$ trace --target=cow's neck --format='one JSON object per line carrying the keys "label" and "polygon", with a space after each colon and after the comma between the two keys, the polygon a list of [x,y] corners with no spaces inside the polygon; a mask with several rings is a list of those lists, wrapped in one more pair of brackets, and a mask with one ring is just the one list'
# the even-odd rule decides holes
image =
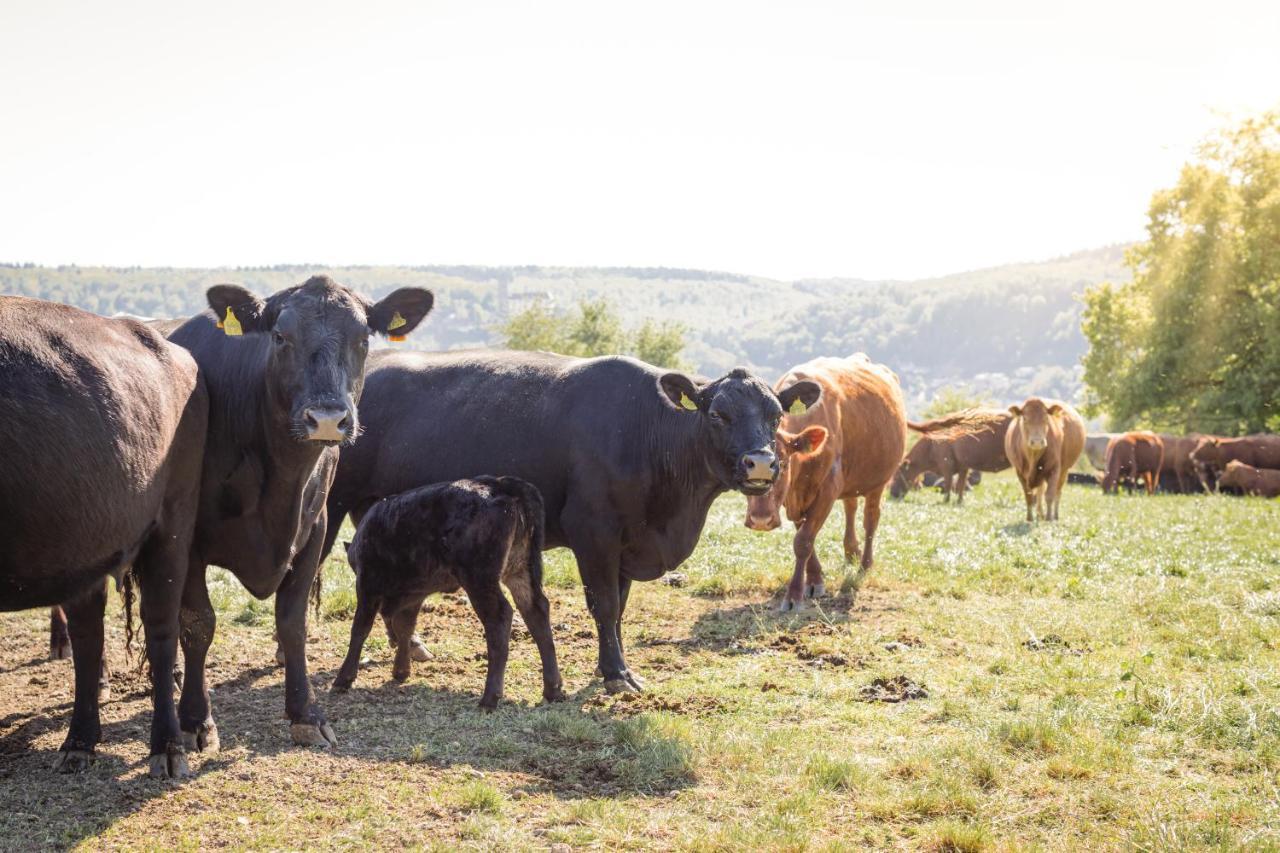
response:
{"label": "cow's neck", "polygon": [[817,455],[800,460],[797,467],[792,473],[792,478],[784,502],[788,518],[797,523],[806,516],[821,494],[824,485],[832,474],[832,467],[838,463],[838,458],[835,453],[825,449]]}

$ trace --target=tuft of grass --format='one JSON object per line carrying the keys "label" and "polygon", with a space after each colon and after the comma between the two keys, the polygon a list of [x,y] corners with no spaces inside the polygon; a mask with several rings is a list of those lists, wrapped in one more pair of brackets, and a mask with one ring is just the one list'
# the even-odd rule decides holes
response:
{"label": "tuft of grass", "polygon": [[456,802],[459,809],[466,812],[475,812],[492,815],[496,815],[502,812],[505,801],[505,797],[501,791],[488,782],[482,779],[473,779],[463,784],[458,790],[456,797]]}
{"label": "tuft of grass", "polygon": [[948,821],[938,825],[934,830],[924,849],[938,853],[981,853],[992,848],[993,844],[989,833],[984,827],[975,824]]}
{"label": "tuft of grass", "polygon": [[805,775],[816,789],[827,791],[852,791],[864,787],[869,778],[867,771],[850,761],[833,759],[825,755],[816,755],[811,758],[805,770]]}
{"label": "tuft of grass", "polygon": [[696,764],[688,720],[667,714],[643,714],[616,724],[615,736],[628,759],[622,766],[620,776],[629,787],[640,790],[665,790],[693,781],[695,777]]}

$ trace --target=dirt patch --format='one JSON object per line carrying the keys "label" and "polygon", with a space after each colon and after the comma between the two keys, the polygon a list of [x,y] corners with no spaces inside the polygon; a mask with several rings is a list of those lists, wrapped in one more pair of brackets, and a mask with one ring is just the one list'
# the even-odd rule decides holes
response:
{"label": "dirt patch", "polygon": [[613,695],[600,693],[587,700],[582,706],[585,711],[600,710],[607,711],[613,716],[630,718],[642,713],[660,711],[698,717],[706,717],[721,714],[731,710],[728,704],[719,698],[707,696],[672,697],[653,693],[626,693]]}
{"label": "dirt patch", "polygon": [[1074,644],[1055,634],[1048,634],[1042,637],[1033,636],[1022,643],[1022,647],[1030,651],[1041,652],[1052,652],[1071,655],[1080,656],[1090,653],[1092,649],[1086,644]]}
{"label": "dirt patch", "polygon": [[903,675],[888,678],[877,678],[859,690],[860,701],[873,702],[897,703],[904,701],[929,698],[926,686],[918,683]]}

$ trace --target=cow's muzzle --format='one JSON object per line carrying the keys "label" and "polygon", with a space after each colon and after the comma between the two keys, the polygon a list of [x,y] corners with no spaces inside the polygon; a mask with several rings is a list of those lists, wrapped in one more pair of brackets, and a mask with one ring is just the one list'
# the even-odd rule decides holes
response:
{"label": "cow's muzzle", "polygon": [[351,410],[346,407],[315,406],[306,408],[303,413],[303,420],[308,440],[324,442],[342,442],[351,437],[354,420]]}
{"label": "cow's muzzle", "polygon": [[770,489],[778,473],[779,467],[776,456],[771,450],[759,450],[746,453],[739,459],[739,478],[741,490],[750,495],[764,494]]}
{"label": "cow's muzzle", "polygon": [[780,518],[777,514],[761,516],[753,514],[749,512],[744,525],[749,529],[757,531],[770,531],[776,529],[781,526],[781,522]]}

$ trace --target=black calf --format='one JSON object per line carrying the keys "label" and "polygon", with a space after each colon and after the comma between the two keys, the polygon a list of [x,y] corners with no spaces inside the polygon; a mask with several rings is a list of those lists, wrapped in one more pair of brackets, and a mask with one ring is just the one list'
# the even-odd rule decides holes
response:
{"label": "black calf", "polygon": [[500,589],[500,582],[510,590],[541,655],[545,698],[550,702],[564,699],[549,619],[549,604],[542,590],[543,504],[536,488],[514,477],[481,477],[422,487],[379,501],[364,515],[347,553],[357,576],[357,608],[352,627],[349,651],[331,689],[346,692],[356,678],[362,648],[378,613],[383,615],[396,650],[392,677],[401,682],[410,676],[410,642],[422,604],[428,594],[464,588],[484,628],[488,654],[488,673],[480,706],[492,710],[502,697],[513,611]]}

